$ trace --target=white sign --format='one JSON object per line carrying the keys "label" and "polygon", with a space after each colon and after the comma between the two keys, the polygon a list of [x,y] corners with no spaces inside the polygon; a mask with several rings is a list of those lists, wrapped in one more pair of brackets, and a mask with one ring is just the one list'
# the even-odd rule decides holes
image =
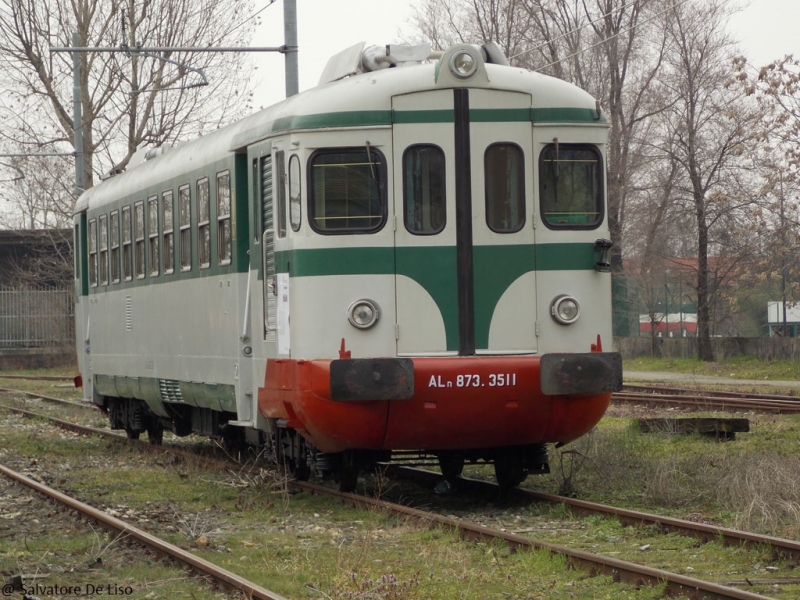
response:
{"label": "white sign", "polygon": [[290,323],[289,282],[289,273],[278,273],[276,277],[277,297],[277,353],[280,355],[290,355],[291,350],[290,343]]}

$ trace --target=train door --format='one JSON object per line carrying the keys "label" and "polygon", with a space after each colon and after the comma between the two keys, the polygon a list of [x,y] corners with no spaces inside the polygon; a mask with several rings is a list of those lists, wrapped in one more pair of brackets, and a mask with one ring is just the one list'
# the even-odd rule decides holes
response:
{"label": "train door", "polygon": [[288,324],[288,275],[277,271],[276,248],[286,236],[286,210],[285,153],[276,145],[275,149],[270,149],[254,161],[254,179],[260,204],[261,220],[260,227],[263,273],[262,288],[263,304],[263,339],[270,345],[274,344],[274,350],[268,351],[269,354],[286,355],[290,354]]}
{"label": "train door", "polygon": [[536,324],[537,319],[534,232],[534,160],[532,145],[531,96],[527,94],[478,89],[469,91],[470,137],[470,158],[472,181],[472,242],[476,353],[534,353],[537,349]]}
{"label": "train door", "polygon": [[397,325],[397,355],[456,354],[459,347],[456,238],[455,206],[455,159],[452,90],[437,90],[394,97],[393,166]]}
{"label": "train door", "polygon": [[393,137],[397,318],[397,349],[399,355],[513,353],[532,353],[536,351],[535,254],[534,250],[532,129],[530,119],[531,96],[525,94],[471,89],[447,89],[393,97],[395,121]]}

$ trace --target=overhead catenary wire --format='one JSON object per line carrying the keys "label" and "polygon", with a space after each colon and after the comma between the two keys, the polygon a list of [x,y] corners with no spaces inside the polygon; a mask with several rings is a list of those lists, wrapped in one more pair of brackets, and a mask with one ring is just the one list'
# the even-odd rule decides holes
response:
{"label": "overhead catenary wire", "polygon": [[[536,70],[542,70],[579,55],[585,52],[602,45],[615,38],[629,31],[635,27],[631,25],[593,44],[561,58],[536,68]],[[637,26],[647,23],[686,3],[689,0],[678,0],[678,2],[674,3],[669,7],[638,23]],[[564,37],[596,22],[591,20],[590,22],[565,34],[560,37]],[[512,59],[542,47],[544,43],[534,48],[518,53]],[[600,19],[612,13],[613,11],[599,17]]]}

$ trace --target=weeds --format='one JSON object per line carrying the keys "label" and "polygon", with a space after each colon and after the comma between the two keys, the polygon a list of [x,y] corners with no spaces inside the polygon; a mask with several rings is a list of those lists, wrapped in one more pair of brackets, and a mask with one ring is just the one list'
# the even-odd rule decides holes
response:
{"label": "weeds", "polygon": [[606,503],[624,503],[638,509],[670,512],[680,517],[701,512],[718,520],[724,518],[727,526],[795,538],[800,531],[800,467],[796,433],[790,432],[767,445],[752,433],[724,445],[699,435],[676,435],[670,432],[640,433],[636,427],[620,427],[622,419],[607,418],[592,434],[577,441],[575,447],[561,450],[558,456],[561,467],[554,482],[561,494],[582,494]]}

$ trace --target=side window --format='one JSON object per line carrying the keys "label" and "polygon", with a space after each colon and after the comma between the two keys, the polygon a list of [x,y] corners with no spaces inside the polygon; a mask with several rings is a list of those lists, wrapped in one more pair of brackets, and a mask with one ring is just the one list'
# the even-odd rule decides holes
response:
{"label": "side window", "polygon": [[403,183],[404,221],[406,229],[412,234],[429,235],[441,232],[446,224],[445,158],[442,149],[434,145],[425,144],[412,146],[406,149],[403,156]]}
{"label": "side window", "polygon": [[131,281],[133,272],[133,259],[132,236],[132,230],[131,209],[129,205],[122,208],[122,247],[123,269],[123,277],[125,281]]}
{"label": "side window", "polygon": [[112,211],[110,216],[111,255],[110,253],[111,265],[110,269],[111,273],[111,283],[120,283],[120,232],[119,211]]}
{"label": "side window", "polygon": [[192,260],[191,237],[191,197],[189,184],[179,187],[180,234],[180,255],[181,271],[187,271],[191,270]]}
{"label": "side window", "polygon": [[517,145],[509,143],[497,143],[488,147],[485,153],[484,166],[486,210],[486,221],[489,228],[497,233],[512,233],[520,230],[525,223],[524,160],[522,149]]}
{"label": "side window", "polygon": [[141,279],[145,277],[145,237],[144,214],[144,204],[142,200],[134,204],[134,242],[135,246],[134,257],[134,262],[135,272],[137,279]]}
{"label": "side window", "polygon": [[95,288],[98,284],[98,267],[97,244],[97,223],[96,219],[90,219],[88,225],[88,243],[89,265],[89,278],[90,286]]}
{"label": "side window", "polygon": [[381,152],[369,147],[364,147],[317,151],[310,159],[309,218],[313,230],[325,234],[358,233],[371,233],[380,230],[386,222],[385,173],[385,160]]}
{"label": "side window", "polygon": [[200,268],[207,268],[210,264],[210,211],[209,182],[207,178],[197,181],[197,203],[198,235],[198,257]]}
{"label": "side window", "polygon": [[159,273],[160,264],[159,247],[159,242],[158,219],[159,215],[158,200],[158,196],[153,196],[148,199],[148,241],[149,253],[150,275],[156,277]]}
{"label": "side window", "polygon": [[217,174],[217,210],[218,232],[218,260],[219,264],[226,264],[231,262],[232,252],[231,206],[230,173],[227,171]]}
{"label": "side window", "polygon": [[590,145],[553,143],[544,147],[539,159],[539,177],[540,209],[543,221],[548,228],[555,229],[592,229],[598,227],[602,221],[604,201],[603,192],[603,168],[601,156],[597,148]]}
{"label": "side window", "polygon": [[170,274],[174,272],[174,238],[173,191],[168,189],[162,193],[162,218],[163,240],[163,268],[165,274]]}
{"label": "side window", "polygon": [[108,265],[108,224],[106,215],[101,215],[98,220],[99,224],[99,277],[101,285],[107,285],[109,282]]}
{"label": "side window", "polygon": [[301,195],[301,175],[300,160],[297,155],[292,155],[290,159],[289,166],[289,219],[292,230],[296,232],[300,230],[302,216]]}
{"label": "side window", "polygon": [[276,178],[274,187],[275,203],[275,227],[278,238],[284,238],[286,235],[286,184],[285,161],[284,154],[281,150],[275,153],[274,174]]}

